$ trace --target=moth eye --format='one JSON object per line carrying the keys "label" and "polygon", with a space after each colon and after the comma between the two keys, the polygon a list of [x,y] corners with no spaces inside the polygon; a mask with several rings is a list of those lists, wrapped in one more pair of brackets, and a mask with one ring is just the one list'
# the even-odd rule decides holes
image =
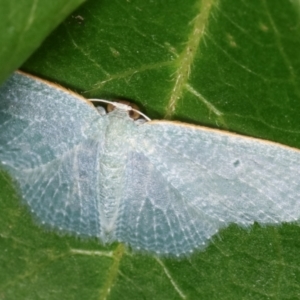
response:
{"label": "moth eye", "polygon": [[[128,101],[122,100],[118,100],[115,102],[117,102],[128,105],[129,106],[136,110],[140,110],[138,106],[135,104]],[[138,112],[131,110],[129,111],[128,112],[129,116],[134,120],[138,120],[136,119],[140,118],[140,114]],[[112,104],[108,104],[107,107],[107,112],[109,113],[115,109],[115,106]]]}
{"label": "moth eye", "polygon": [[[131,110],[129,112],[129,116],[134,120],[136,120],[140,118],[140,114],[138,112]],[[130,106],[133,108],[139,110],[139,109],[135,104],[134,107]]]}

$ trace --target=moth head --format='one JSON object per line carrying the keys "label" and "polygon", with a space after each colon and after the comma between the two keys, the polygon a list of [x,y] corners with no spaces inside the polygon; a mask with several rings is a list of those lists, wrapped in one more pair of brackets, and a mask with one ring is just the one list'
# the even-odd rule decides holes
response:
{"label": "moth head", "polygon": [[[139,123],[141,123],[138,121],[142,120],[151,121],[151,119],[140,111],[137,105],[134,104],[128,101],[122,100],[115,101],[115,102],[102,99],[88,99],[92,102],[96,102],[105,103],[107,104],[107,112],[109,113],[115,109],[118,108],[120,109],[128,112],[130,118]],[[100,106],[95,108],[98,110],[99,114],[103,115],[106,114],[104,108]],[[142,117],[144,119],[139,119]]]}
{"label": "moth head", "polygon": [[[131,118],[134,120],[140,119],[141,115],[139,112],[139,107],[135,104],[125,100],[118,100],[115,102],[120,103],[132,108],[132,109],[127,110],[130,118]],[[109,113],[116,109],[117,106],[116,105],[112,103],[108,103],[107,105],[107,109],[106,109],[108,113]]]}

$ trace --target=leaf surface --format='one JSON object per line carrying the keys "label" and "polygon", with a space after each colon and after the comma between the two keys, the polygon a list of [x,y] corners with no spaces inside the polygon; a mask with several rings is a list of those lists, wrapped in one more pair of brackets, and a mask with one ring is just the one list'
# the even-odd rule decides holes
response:
{"label": "leaf surface", "polygon": [[41,0],[0,0],[0,38],[1,42],[0,53],[0,63],[1,67],[0,74],[0,83],[4,81],[9,75],[13,71],[19,67],[31,55],[33,51],[37,49],[48,34],[73,10],[80,4],[84,2],[84,0],[55,0],[51,1]]}

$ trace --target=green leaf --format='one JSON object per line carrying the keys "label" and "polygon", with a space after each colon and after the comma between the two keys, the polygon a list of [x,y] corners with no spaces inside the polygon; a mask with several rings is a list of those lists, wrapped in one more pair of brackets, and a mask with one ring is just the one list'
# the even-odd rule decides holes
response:
{"label": "green leaf", "polygon": [[[77,91],[86,97],[126,98],[138,103],[150,118],[166,118],[217,127],[275,141],[300,148],[300,125],[299,121],[300,101],[300,36],[299,31],[300,7],[298,1],[266,0],[240,1],[181,1],[177,0],[155,1],[103,1],[89,1],[72,15],[47,39],[39,50],[28,60],[22,69]],[[118,244],[106,247],[93,240],[83,240],[48,232],[36,225],[26,207],[21,206],[4,174],[1,178],[0,223],[0,265],[0,296],[7,299],[105,299],[242,299],[290,299],[299,297],[300,290],[299,257],[299,226],[295,224],[284,224],[277,227],[255,225],[246,230],[233,225],[219,233],[205,250],[182,259],[168,258],[157,258],[146,254],[134,253]]]}
{"label": "green leaf", "polygon": [[50,1],[44,0],[40,1],[36,0],[0,0],[0,39],[1,43],[0,52],[0,64],[1,68],[0,73],[0,83],[4,81],[4,79],[8,77],[10,73],[19,67],[31,55],[33,51],[37,49],[48,34],[73,10],[80,4],[84,2],[84,0],[54,0]]}

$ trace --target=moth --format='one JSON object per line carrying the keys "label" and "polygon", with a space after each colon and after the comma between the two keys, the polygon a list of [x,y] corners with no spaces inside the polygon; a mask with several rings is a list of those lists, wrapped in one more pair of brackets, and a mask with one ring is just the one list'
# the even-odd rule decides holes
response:
{"label": "moth", "polygon": [[131,108],[127,105],[117,105],[110,113],[102,114],[88,101],[73,93],[25,74],[16,73],[0,87],[0,166],[9,172],[16,182],[23,200],[40,223],[62,231],[84,236],[97,237],[103,243],[122,242],[137,250],[142,250],[158,254],[180,255],[189,253],[196,249],[203,249],[212,236],[231,223],[246,227],[256,222],[263,224],[274,224],[297,221],[300,213],[300,154],[299,150],[271,142],[179,122],[159,121],[136,122],[127,115]]}

